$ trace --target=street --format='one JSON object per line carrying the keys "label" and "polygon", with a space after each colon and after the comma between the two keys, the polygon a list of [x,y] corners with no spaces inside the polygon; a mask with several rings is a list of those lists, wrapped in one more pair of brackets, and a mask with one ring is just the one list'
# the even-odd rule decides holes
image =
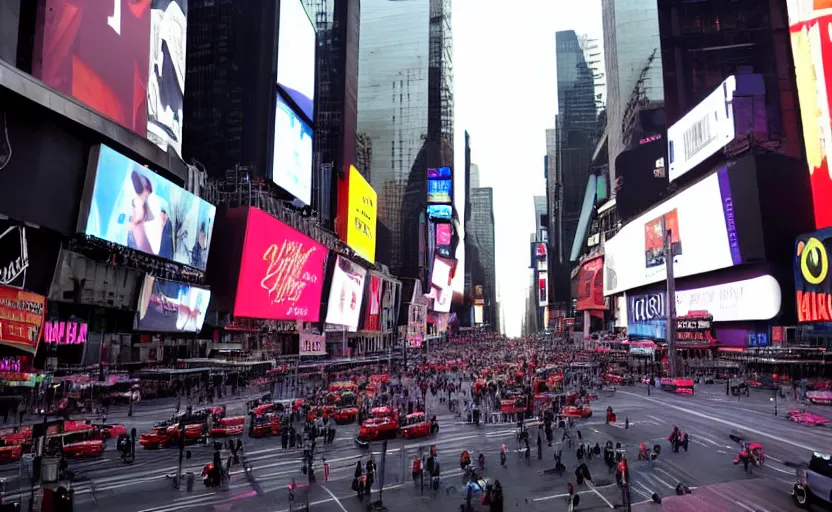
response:
{"label": "street", "polygon": [[[795,473],[785,462],[807,462],[812,451],[828,452],[832,442],[832,428],[800,426],[781,417],[789,403],[781,404],[780,416],[775,416],[769,392],[758,391],[740,399],[726,396],[722,385],[699,385],[695,396],[681,396],[655,391],[648,397],[643,386],[620,388],[615,394],[602,392],[593,406],[593,417],[575,422],[585,443],[620,442],[629,456],[634,510],[704,510],[781,511],[796,510],[789,495]],[[212,457],[211,445],[190,447],[192,457],[184,463],[185,472],[194,472],[196,480],[193,491],[173,489],[173,482],[164,475],[176,472],[179,450],[138,450],[135,464],[126,466],[112,447],[101,460],[70,461],[70,469],[84,478],[74,485],[76,511],[172,512],[177,511],[290,511],[308,503],[314,511],[365,511],[350,487],[356,462],[365,462],[371,454],[353,444],[357,425],[339,426],[333,445],[318,444],[316,452],[317,483],[309,488],[301,471],[300,449],[281,450],[279,438],[245,439],[245,466],[251,469],[248,477],[242,464],[234,468],[228,489],[207,489],[199,474]],[[384,467],[384,504],[389,510],[414,511],[457,510],[465,500],[458,454],[467,449],[474,458],[485,453],[487,479],[498,479],[504,487],[506,510],[541,511],[567,510],[566,482],[575,482],[576,448],[563,447],[563,460],[567,470],[563,476],[543,474],[543,470],[553,467],[553,452],[562,446],[557,432],[554,447],[543,446],[541,461],[537,457],[537,426],[529,421],[533,456],[527,463],[515,438],[516,425],[509,423],[471,425],[461,421],[437,401],[429,400],[429,414],[437,413],[441,432],[433,439],[390,441],[383,467],[380,442],[369,448],[380,469],[371,499],[377,500]],[[622,504],[621,492],[601,458],[588,461],[595,486],[575,486],[581,497],[577,510],[602,510],[614,508]],[[126,410],[112,408],[108,420],[144,431],[173,412],[173,401],[139,404],[132,419],[127,417]],[[436,492],[413,482],[409,472],[412,459],[435,444],[442,469],[442,487]],[[751,475],[731,462],[739,447],[728,437],[736,431],[765,446],[766,464]],[[666,439],[675,424],[690,436],[689,452],[672,453]],[[635,460],[641,442],[663,447],[655,465]],[[246,397],[227,402],[229,415],[243,414]],[[674,490],[679,481],[692,489],[692,495],[676,499]],[[609,404],[616,411],[618,423],[606,425],[603,413]],[[499,453],[502,442],[510,449],[506,467],[499,467]],[[300,486],[290,504],[288,488],[293,477]],[[663,506],[637,504],[650,502],[653,492],[664,498]],[[5,467],[4,477],[16,476],[21,469],[16,465]],[[328,481],[324,481],[321,456],[331,465]],[[29,490],[22,485],[19,492],[26,498]],[[474,497],[475,511],[480,497]]]}

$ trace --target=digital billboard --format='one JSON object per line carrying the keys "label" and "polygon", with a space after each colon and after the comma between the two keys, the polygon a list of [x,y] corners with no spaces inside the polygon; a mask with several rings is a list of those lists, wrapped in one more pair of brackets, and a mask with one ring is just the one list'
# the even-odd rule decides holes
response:
{"label": "digital billboard", "polygon": [[104,145],[94,146],[91,152],[85,197],[82,204],[78,227],[79,232],[142,252],[202,270],[206,268],[216,211],[215,207],[125,156]]}
{"label": "digital billboard", "polygon": [[452,281],[456,267],[456,261],[440,257],[435,257],[433,267],[431,278],[431,295],[433,299],[433,311],[446,313],[450,311],[451,304],[453,296]]}
{"label": "digital billboard", "polygon": [[282,98],[278,92],[276,99],[275,125],[273,147],[272,172],[272,181],[307,205],[311,204],[311,189],[313,154],[313,132],[309,124],[302,120]]}
{"label": "digital billboard", "polygon": [[257,318],[275,320],[298,320],[310,322],[319,322],[324,270],[327,254],[325,247],[257,208],[249,208],[245,237],[233,313],[235,317]]}
{"label": "digital billboard", "polygon": [[381,330],[381,317],[383,293],[383,279],[378,276],[371,276],[369,284],[369,288],[367,296],[368,301],[366,311],[366,316],[364,324],[364,330],[377,331]]}
{"label": "digital billboard", "polygon": [[197,333],[201,331],[210,299],[210,291],[185,283],[166,280],[146,275],[140,292],[134,328],[140,331],[147,331],[163,333],[170,332],[184,332]]}
{"label": "digital billboard", "polygon": [[444,220],[451,220],[453,216],[453,207],[450,205],[436,205],[432,204],[427,206],[427,214],[431,219]]}
{"label": "digital billboard", "polygon": [[364,286],[367,270],[355,263],[339,255],[336,259],[330,287],[326,320],[327,324],[339,325],[344,326],[351,332],[357,331],[364,291]]}
{"label": "digital billboard", "polygon": [[375,263],[377,216],[377,193],[360,173],[355,166],[350,165],[346,186],[346,197],[342,196],[346,205],[345,222],[342,237],[347,244],[360,256],[371,263]]}
{"label": "digital billboard", "polygon": [[604,294],[609,295],[661,281],[666,279],[663,227],[671,231],[672,252],[674,256],[674,271],[677,278],[689,276],[729,267],[743,263],[738,232],[735,201],[727,169],[723,168],[625,225],[614,237],[606,241],[604,263]]}
{"label": "digital billboard", "polygon": [[832,61],[829,57],[832,50],[832,44],[827,29],[832,20],[832,5],[829,1],[811,0],[787,0],[787,4],[793,56],[805,147],[811,182],[816,228],[821,229],[832,225],[832,176],[830,170],[828,153],[832,145],[832,125],[830,97],[828,88],[832,80]]}
{"label": "digital billboard", "polygon": [[307,119],[313,120],[314,111],[316,34],[315,29],[303,5],[300,0],[280,0],[277,69],[277,83],[292,99],[302,111]]}
{"label": "digital billboard", "polygon": [[793,263],[796,293],[796,303],[799,322],[832,322],[832,276],[829,271],[830,253],[832,246],[832,226],[812,233],[799,236],[796,241]]}
{"label": "digital billboard", "polygon": [[537,272],[537,302],[539,307],[543,307],[548,305],[548,288],[549,284],[548,279],[548,272]]}
{"label": "digital billboard", "polygon": [[428,168],[427,176],[429,179],[434,178],[451,178],[452,176],[451,167],[440,167],[438,168]]}
{"label": "digital billboard", "polygon": [[20,350],[32,354],[36,352],[46,313],[46,297],[7,286],[0,285],[0,345]]}
{"label": "digital billboard", "polygon": [[427,202],[430,204],[452,204],[452,180],[446,179],[430,179],[427,181],[428,191],[428,195]]}
{"label": "digital billboard", "polygon": [[164,149],[170,144],[181,156],[187,21],[187,2],[183,0],[43,0],[43,22],[39,28],[32,73],[49,86],[76,99],[125,127],[149,139]]}
{"label": "digital billboard", "polygon": [[607,309],[603,292],[603,257],[596,257],[587,260],[582,263],[577,276],[577,287],[576,306],[576,311],[597,310],[603,310]]}

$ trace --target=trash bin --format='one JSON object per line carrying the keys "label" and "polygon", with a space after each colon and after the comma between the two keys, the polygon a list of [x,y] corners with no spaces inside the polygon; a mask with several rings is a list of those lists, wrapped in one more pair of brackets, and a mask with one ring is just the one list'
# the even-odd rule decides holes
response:
{"label": "trash bin", "polygon": [[186,486],[187,492],[192,492],[194,487],[195,477],[195,476],[194,472],[190,471],[186,473]]}
{"label": "trash bin", "polygon": [[56,482],[58,479],[58,467],[59,459],[53,458],[43,458],[42,461],[41,473],[43,482],[46,483]]}

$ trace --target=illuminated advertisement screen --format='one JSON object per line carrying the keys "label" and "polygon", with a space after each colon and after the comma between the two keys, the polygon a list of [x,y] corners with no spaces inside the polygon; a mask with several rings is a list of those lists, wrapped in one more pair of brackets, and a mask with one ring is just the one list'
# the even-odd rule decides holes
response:
{"label": "illuminated advertisement screen", "polygon": [[537,292],[538,306],[542,307],[548,305],[548,272],[538,272],[538,279]]}
{"label": "illuminated advertisement screen", "polygon": [[447,223],[436,224],[436,243],[438,247],[447,246],[451,246],[452,234],[452,229],[451,224]]}
{"label": "illuminated advertisement screen", "polygon": [[197,333],[201,331],[210,299],[210,291],[184,283],[160,279],[146,274],[141,291],[134,324],[134,328],[141,331],[166,332],[184,332]]}
{"label": "illuminated advertisement screen", "polygon": [[428,168],[427,176],[429,179],[434,178],[451,178],[452,176],[451,167],[440,167],[438,168]]}
{"label": "illuminated advertisement screen", "polygon": [[[87,176],[87,191],[92,180],[91,195],[82,205],[78,229],[82,233],[158,257],[204,270],[207,263],[216,211],[215,207],[109,147],[102,145],[93,148],[90,159],[90,169]],[[85,211],[83,204],[89,204],[89,209]]]}
{"label": "illuminated advertisement screen", "polygon": [[602,310],[606,309],[605,300],[603,293],[603,257],[597,257],[583,262],[577,276],[577,285],[576,310],[580,311],[591,310]]}
{"label": "illuminated advertisement screen", "polygon": [[451,220],[453,216],[452,205],[427,205],[427,213],[430,218],[442,220]]}
{"label": "illuminated advertisement screen", "polygon": [[237,317],[258,318],[274,320],[298,320],[310,322],[319,322],[324,270],[327,253],[326,248],[261,210],[250,208],[249,212],[233,315]]}
{"label": "illuminated advertisement screen", "polygon": [[811,181],[816,227],[819,229],[832,226],[832,179],[829,166],[828,151],[832,148],[831,109],[828,87],[832,80],[832,59],[828,58],[832,52],[832,41],[829,36],[828,27],[832,21],[832,3],[826,0],[787,0],[792,49],[802,122],[803,134]]}
{"label": "illuminated advertisement screen", "polygon": [[740,241],[735,214],[738,197],[734,197],[727,169],[723,168],[626,224],[618,233],[605,243],[604,272],[604,294],[609,295],[661,281],[666,279],[664,240],[664,229],[671,231],[671,250],[674,257],[674,270],[677,278],[704,273],[740,264],[744,261],[740,249]]}
{"label": "illuminated advertisement screen", "polygon": [[358,328],[364,289],[364,284],[367,273],[366,269],[338,255],[337,257],[331,282],[326,319],[326,323],[345,326],[349,332],[355,332]]}
{"label": "illuminated advertisement screen", "polygon": [[431,295],[433,299],[433,311],[440,312],[449,312],[453,296],[452,281],[456,265],[456,261],[440,257],[436,257],[434,261],[433,269],[431,277]]}
{"label": "illuminated advertisement screen", "polygon": [[74,98],[165,149],[170,144],[181,156],[187,23],[187,0],[44,0],[43,23],[39,30],[33,74],[48,85]]}
{"label": "illuminated advertisement screen", "polygon": [[381,329],[381,321],[383,282],[382,278],[373,275],[370,280],[370,284],[367,297],[368,301],[364,326],[364,330],[370,330],[377,331]]}
{"label": "illuminated advertisement screen", "polygon": [[278,93],[276,99],[275,129],[273,145],[272,180],[279,186],[307,205],[311,204],[311,183],[313,152],[313,132],[310,126],[297,115]]}
{"label": "illuminated advertisement screen", "polygon": [[315,66],[316,34],[315,29],[300,0],[280,0],[277,70],[277,83],[294,101],[309,120],[313,119],[314,109],[315,83]]}
{"label": "illuminated advertisement screen", "polygon": [[46,297],[7,286],[0,285],[0,346],[11,347],[32,354],[36,352],[46,312]]}
{"label": "illuminated advertisement screen", "polygon": [[808,234],[799,236],[796,241],[794,256],[794,272],[798,321],[802,323],[832,322],[832,277],[829,265],[832,246],[832,227]]}
{"label": "illuminated advertisement screen", "polygon": [[433,204],[439,203],[446,204],[452,203],[452,180],[442,179],[430,179],[427,181],[428,187],[428,195],[427,202]]}
{"label": "illuminated advertisement screen", "polygon": [[348,178],[348,196],[347,200],[348,210],[345,242],[360,256],[371,263],[375,263],[377,211],[377,193],[359,172],[356,167],[351,165]]}

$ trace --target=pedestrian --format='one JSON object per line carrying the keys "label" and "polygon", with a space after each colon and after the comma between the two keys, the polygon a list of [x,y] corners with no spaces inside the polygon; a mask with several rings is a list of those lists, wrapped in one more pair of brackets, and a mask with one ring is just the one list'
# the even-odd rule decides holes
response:
{"label": "pedestrian", "polygon": [[281,445],[283,450],[287,449],[288,443],[288,432],[284,429],[281,434]]}

